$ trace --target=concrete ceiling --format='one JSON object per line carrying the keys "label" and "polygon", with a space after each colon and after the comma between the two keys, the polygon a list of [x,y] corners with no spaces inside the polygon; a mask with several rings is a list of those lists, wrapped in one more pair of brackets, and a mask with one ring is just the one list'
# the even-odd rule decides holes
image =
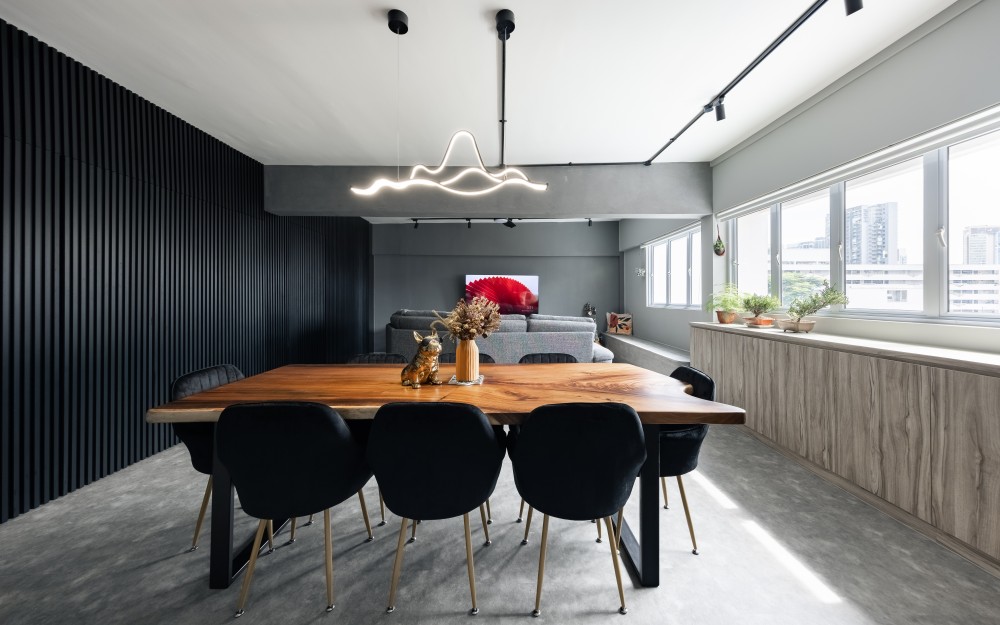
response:
{"label": "concrete ceiling", "polygon": [[[357,1],[315,0],[0,0],[1,17],[264,164],[335,165],[395,165],[397,161],[397,106],[399,110],[399,162],[437,164],[452,133],[462,128],[474,133],[488,165],[499,163],[499,45],[493,15],[503,7],[516,12],[516,29],[507,45],[507,163],[517,164],[645,161],[809,6],[811,0],[637,0],[615,3],[592,0],[527,1],[439,0]],[[831,0],[725,99],[728,119],[719,123],[707,115],[656,161],[712,161],[951,4],[952,0],[865,0],[865,9],[847,18],[841,0]],[[410,32],[399,38],[385,25],[388,8],[399,8],[409,14]]]}

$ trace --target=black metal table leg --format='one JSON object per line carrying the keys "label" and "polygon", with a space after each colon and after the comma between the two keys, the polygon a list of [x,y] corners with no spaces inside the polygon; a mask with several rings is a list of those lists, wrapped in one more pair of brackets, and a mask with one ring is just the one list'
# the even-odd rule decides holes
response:
{"label": "black metal table leg", "polygon": [[655,587],[659,585],[659,439],[660,429],[658,425],[643,425],[644,430],[647,458],[640,471],[640,503],[639,536],[635,536],[627,522],[623,519],[621,533],[621,551],[624,561],[635,570],[642,586],[647,587]]}
{"label": "black metal table leg", "polygon": [[[234,511],[235,491],[229,473],[216,456],[213,457],[213,483],[211,532],[208,538],[210,545],[210,565],[209,588],[214,589],[227,589],[248,564],[253,545],[253,534],[236,551],[234,548]],[[287,522],[287,518],[273,521],[275,535],[277,535]],[[260,549],[267,549],[265,542]]]}

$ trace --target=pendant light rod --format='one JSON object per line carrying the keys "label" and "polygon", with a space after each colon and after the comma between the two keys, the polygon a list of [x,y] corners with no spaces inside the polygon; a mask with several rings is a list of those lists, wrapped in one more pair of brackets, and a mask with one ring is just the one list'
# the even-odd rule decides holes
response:
{"label": "pendant light rod", "polygon": [[[734,88],[762,62],[825,4],[828,0],[817,0],[773,41],[747,66],[703,107],[682,129],[667,141],[659,150],[642,164],[648,166],[665,150],[705,114],[722,105],[723,98]],[[862,8],[859,0],[846,2],[846,10],[848,15]],[[717,113],[717,120],[721,121],[725,116],[724,111],[721,115]]]}
{"label": "pendant light rod", "polygon": [[497,12],[495,17],[498,36],[502,44],[501,91],[500,140],[500,168],[505,167],[505,125],[507,122],[505,113],[506,93],[506,43],[515,27],[514,22],[514,15],[512,10],[504,9]]}

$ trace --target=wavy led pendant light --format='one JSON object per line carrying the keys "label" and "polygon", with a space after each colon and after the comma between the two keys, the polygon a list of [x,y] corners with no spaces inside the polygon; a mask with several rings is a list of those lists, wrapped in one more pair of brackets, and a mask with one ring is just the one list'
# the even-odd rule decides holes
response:
{"label": "wavy led pendant light", "polygon": [[[503,47],[501,109],[501,170],[495,173],[486,168],[474,136],[466,130],[456,132],[449,142],[440,164],[432,168],[422,165],[411,167],[409,179],[399,180],[398,115],[397,110],[397,177],[395,181],[385,178],[376,179],[367,188],[351,187],[351,191],[357,195],[370,196],[376,194],[383,189],[402,191],[412,187],[434,188],[457,195],[470,196],[486,195],[506,187],[519,187],[543,192],[549,185],[530,181],[522,171],[505,166],[505,90],[506,68],[506,42],[514,28],[514,14],[508,10],[501,10],[496,14],[497,31]],[[478,165],[468,167],[446,178],[442,175],[456,145],[464,141],[470,142]],[[399,36],[408,32],[408,18],[401,10],[390,10],[388,16],[390,29]],[[399,76],[397,46],[397,109],[399,99],[398,92]]]}

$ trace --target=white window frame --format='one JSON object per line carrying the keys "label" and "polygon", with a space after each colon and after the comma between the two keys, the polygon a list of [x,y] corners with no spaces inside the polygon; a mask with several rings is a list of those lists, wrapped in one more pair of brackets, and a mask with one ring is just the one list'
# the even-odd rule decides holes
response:
{"label": "white window frame", "polygon": [[[693,285],[693,264],[696,260],[693,253],[695,239],[701,239],[701,224],[697,222],[692,225],[671,233],[644,245],[646,249],[647,284],[646,297],[646,305],[650,308],[691,309],[700,309],[700,303],[692,303],[693,295],[700,292],[701,285]],[[686,240],[686,265],[678,272],[672,266],[671,259],[671,243],[682,240]],[[685,282],[685,303],[670,303],[672,281],[677,279],[678,273]],[[660,276],[656,274],[653,259],[654,248],[664,248],[666,259],[666,276]],[[661,279],[665,280],[665,302],[653,302],[653,293],[655,281]],[[702,263],[702,258],[698,256],[697,261]]]}

